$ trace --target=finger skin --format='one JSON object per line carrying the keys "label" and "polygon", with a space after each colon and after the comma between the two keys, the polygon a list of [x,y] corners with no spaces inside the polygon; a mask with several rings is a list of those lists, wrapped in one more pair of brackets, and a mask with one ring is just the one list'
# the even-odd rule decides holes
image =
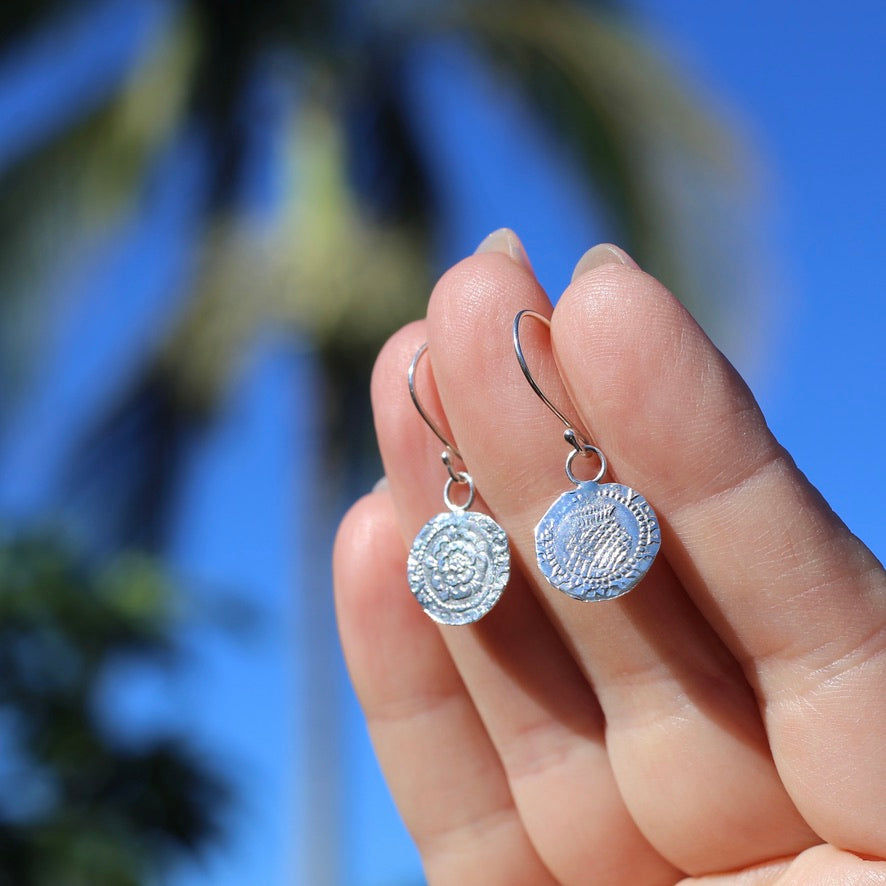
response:
{"label": "finger skin", "polygon": [[[771,759],[755,699],[740,668],[682,590],[669,567],[666,549],[640,587],[623,599],[581,604],[552,589],[539,574],[535,561],[534,525],[559,495],[569,488],[562,469],[568,447],[561,437],[563,429],[526,384],[512,350],[511,325],[518,309],[545,310],[518,268],[489,256],[468,258],[446,274],[435,289],[429,305],[427,333],[441,402],[479,488],[511,539],[514,556],[531,578],[538,597],[594,688],[607,718],[606,745],[623,798],[644,835],[672,864],[692,874],[731,868],[802,850],[816,840],[786,794]],[[521,340],[534,375],[548,396],[570,413],[569,399],[554,365],[548,332],[538,321],[521,325]]]}
{"label": "finger skin", "polygon": [[886,862],[868,860],[828,845],[818,845],[805,851],[795,858],[778,860],[747,871],[721,874],[683,880],[677,886],[886,886]]}
{"label": "finger skin", "polygon": [[420,849],[429,883],[459,886],[484,871],[484,882],[496,884],[545,884],[554,882],[533,849],[514,807],[502,766],[434,624],[417,607],[406,586],[404,545],[397,529],[390,495],[382,491],[358,500],[341,524],[334,549],[335,600],[341,639],[351,678],[364,710],[377,755],[401,814]]}
{"label": "finger skin", "polygon": [[662,285],[641,271],[618,265],[604,265],[579,278],[567,289],[553,316],[552,333],[557,364],[581,415],[626,482],[643,492],[659,512],[668,559],[690,596],[741,663],[758,696],[777,766],[798,808],[820,836],[831,843],[865,854],[886,857],[886,754],[882,753],[886,724],[883,688],[886,683],[886,577],[880,564],[832,512],[772,436],[747,386],[679,303]]}
{"label": "finger skin", "polygon": [[[602,716],[592,691],[529,588],[516,562],[506,591],[492,612],[475,625],[441,629],[442,636],[504,765],[515,803],[541,859],[561,884],[584,884],[590,881],[611,884],[670,884],[677,878],[677,871],[653,850],[628,813],[609,765]],[[393,336],[378,358],[372,380],[373,404],[379,443],[403,538],[409,543],[425,521],[441,509],[440,493],[446,473],[440,461],[440,444],[418,418],[404,383],[406,368],[427,333],[422,324],[413,324]],[[427,370],[416,374],[416,391],[435,421],[446,426],[436,395],[433,374]],[[474,508],[484,508],[478,497]]]}

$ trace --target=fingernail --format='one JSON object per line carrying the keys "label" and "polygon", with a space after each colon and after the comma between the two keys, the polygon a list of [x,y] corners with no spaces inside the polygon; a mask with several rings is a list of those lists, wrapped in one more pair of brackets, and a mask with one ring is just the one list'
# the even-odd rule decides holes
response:
{"label": "fingernail", "polygon": [[384,491],[388,488],[388,478],[384,475],[379,479],[377,480],[372,489],[372,493]]}
{"label": "fingernail", "polygon": [[531,270],[531,266],[526,252],[518,236],[511,230],[507,228],[500,228],[487,236],[475,250],[475,254],[490,253],[497,252],[505,255],[526,269]]}
{"label": "fingernail", "polygon": [[596,245],[584,253],[576,265],[572,277],[572,281],[593,269],[609,263],[620,264],[637,269],[638,265],[625,251],[611,244],[606,243]]}

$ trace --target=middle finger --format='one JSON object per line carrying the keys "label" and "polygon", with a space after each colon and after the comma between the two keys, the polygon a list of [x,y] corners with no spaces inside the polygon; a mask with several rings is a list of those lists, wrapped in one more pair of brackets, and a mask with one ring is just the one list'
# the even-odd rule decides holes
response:
{"label": "middle finger", "polygon": [[[539,606],[518,568],[512,566],[510,583],[496,609],[476,625],[440,628],[443,638],[505,767],[516,806],[537,852],[560,883],[568,884],[589,882],[665,884],[675,882],[675,870],[650,847],[626,809],[609,764],[599,707],[589,686]],[[418,323],[395,334],[379,357],[373,376],[373,405],[380,448],[404,539],[409,545],[424,521],[441,509],[441,492],[446,473],[439,459],[440,446],[415,413],[405,382],[406,367],[425,336],[425,328]],[[416,382],[423,402],[436,418],[439,414],[431,373],[423,371]],[[484,508],[479,496],[474,509]]]}

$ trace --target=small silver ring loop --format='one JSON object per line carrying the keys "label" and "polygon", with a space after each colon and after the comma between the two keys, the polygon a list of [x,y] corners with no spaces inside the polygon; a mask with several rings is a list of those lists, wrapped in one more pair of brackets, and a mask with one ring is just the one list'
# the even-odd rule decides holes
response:
{"label": "small silver ring loop", "polygon": [[[470,508],[473,503],[475,496],[475,488],[473,479],[467,472],[459,472],[456,478],[450,477],[446,482],[443,495],[444,501],[449,510],[455,513],[460,513]],[[453,502],[450,497],[450,491],[453,484],[466,484],[468,487],[468,499],[464,504],[458,505]]]}
{"label": "small silver ring loop", "polygon": [[[607,468],[607,462],[605,457],[600,449],[592,445],[584,445],[581,451],[574,449],[569,453],[566,459],[565,471],[568,478],[574,485],[579,486],[586,482],[597,482],[605,475]],[[600,461],[600,467],[595,477],[589,481],[583,481],[576,478],[572,470],[572,464],[575,458],[580,455],[585,457],[592,452],[597,455]]]}

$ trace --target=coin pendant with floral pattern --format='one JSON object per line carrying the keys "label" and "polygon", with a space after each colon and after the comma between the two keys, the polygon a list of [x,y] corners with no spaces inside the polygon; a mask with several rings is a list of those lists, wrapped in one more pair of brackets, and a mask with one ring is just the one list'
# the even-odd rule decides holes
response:
{"label": "coin pendant with floral pattern", "polygon": [[506,533],[493,519],[481,513],[457,510],[439,514],[426,523],[415,539],[408,558],[407,569],[410,589],[429,616],[439,623],[450,625],[466,624],[480,619],[495,605],[508,581],[510,569],[510,554]]}

